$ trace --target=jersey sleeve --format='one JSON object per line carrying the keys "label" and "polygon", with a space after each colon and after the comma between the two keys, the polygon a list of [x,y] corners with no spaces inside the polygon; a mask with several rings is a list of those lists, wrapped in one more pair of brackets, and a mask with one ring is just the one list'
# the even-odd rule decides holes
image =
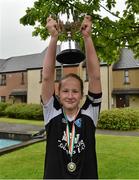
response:
{"label": "jersey sleeve", "polygon": [[43,104],[43,109],[44,123],[46,125],[55,117],[59,115],[61,112],[61,107],[59,102],[55,95],[53,95],[50,99],[47,104]]}
{"label": "jersey sleeve", "polygon": [[102,93],[95,94],[95,93],[88,92],[88,94],[84,104],[82,108],[82,114],[83,114],[90,117],[93,121],[95,126],[97,125],[97,123],[100,111],[102,98]]}

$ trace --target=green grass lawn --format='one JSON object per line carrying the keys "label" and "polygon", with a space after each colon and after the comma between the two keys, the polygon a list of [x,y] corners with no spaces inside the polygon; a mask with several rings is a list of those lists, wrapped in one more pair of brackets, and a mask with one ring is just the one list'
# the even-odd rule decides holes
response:
{"label": "green grass lawn", "polygon": [[[98,135],[97,133],[96,137],[97,141],[97,152],[98,162],[99,174],[99,178],[104,179],[139,179],[139,137],[120,136],[104,135]],[[45,142],[41,142],[27,147],[4,155],[0,157],[0,179],[42,179],[43,175],[43,169],[45,146]]]}
{"label": "green grass lawn", "polygon": [[37,143],[29,146],[25,148],[3,155],[0,158],[0,179],[38,179],[42,178],[43,172],[44,153],[45,151],[45,143],[43,142],[39,143]]}
{"label": "green grass lawn", "polygon": [[43,120],[31,120],[17,119],[12,118],[0,117],[0,122],[11,123],[24,124],[37,125],[44,125],[44,124]]}
{"label": "green grass lawn", "polygon": [[139,137],[127,136],[119,136],[101,135],[97,135],[97,150],[98,160],[99,174],[100,178],[107,179],[139,179]]}

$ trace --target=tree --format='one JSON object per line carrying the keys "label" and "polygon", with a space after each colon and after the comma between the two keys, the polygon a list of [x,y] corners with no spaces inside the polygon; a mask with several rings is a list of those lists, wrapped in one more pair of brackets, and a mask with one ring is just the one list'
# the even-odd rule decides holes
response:
{"label": "tree", "polygon": [[[139,24],[138,20],[139,6],[138,0],[125,0],[126,8],[123,13],[123,17],[120,17],[120,11],[114,12],[113,9],[116,5],[116,0],[106,0],[104,5],[104,0],[45,0],[35,0],[33,8],[27,8],[26,13],[20,20],[20,23],[24,25],[29,25],[34,26],[33,36],[40,36],[44,40],[48,38],[49,34],[45,27],[46,25],[46,20],[49,15],[54,15],[57,19],[60,14],[67,14],[68,19],[71,14],[74,22],[81,22],[83,17],[82,14],[83,13],[91,15],[93,20],[93,27],[92,36],[100,59],[110,64],[111,63],[117,60],[120,53],[120,49],[126,47],[132,49],[137,59],[139,56]],[[75,31],[72,35],[72,39],[79,43],[82,50],[84,50],[83,43],[81,36],[79,31]],[[115,21],[110,19],[109,17],[103,17],[99,14],[100,8],[102,8],[110,13],[117,18]],[[67,33],[61,33],[58,40],[63,41],[67,39]]]}

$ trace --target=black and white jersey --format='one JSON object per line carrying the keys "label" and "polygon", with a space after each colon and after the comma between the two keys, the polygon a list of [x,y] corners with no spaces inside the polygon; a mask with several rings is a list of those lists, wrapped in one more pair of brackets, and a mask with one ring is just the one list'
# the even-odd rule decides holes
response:
{"label": "black and white jersey", "polygon": [[[65,120],[62,108],[58,100],[54,94],[51,98],[47,104],[43,106],[44,118],[47,135],[46,155],[45,159],[44,178],[45,179],[82,179],[80,178],[87,179],[98,179],[97,166],[96,154],[95,141],[95,134],[96,126],[100,110],[101,101],[102,93],[96,94],[89,92],[87,97],[76,118],[74,121],[75,129],[75,139],[73,153],[72,160],[76,165],[76,170],[73,172],[68,172],[67,165],[71,160],[67,143],[66,133],[67,121]],[[72,121],[68,121],[69,125],[70,131],[73,123]]]}

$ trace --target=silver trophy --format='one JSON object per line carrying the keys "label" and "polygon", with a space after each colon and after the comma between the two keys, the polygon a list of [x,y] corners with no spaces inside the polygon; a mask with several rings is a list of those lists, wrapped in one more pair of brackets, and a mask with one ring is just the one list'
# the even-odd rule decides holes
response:
{"label": "silver trophy", "polygon": [[79,31],[80,27],[80,22],[68,22],[70,21],[66,22],[65,24],[61,23],[60,26],[62,32],[65,33],[66,33],[67,37],[67,41],[61,42],[60,47],[60,53],[57,54],[56,59],[56,60],[62,64],[78,64],[84,60],[85,58],[85,57],[84,53],[80,50],[79,45],[78,43],[72,40],[72,35],[77,31]]}

